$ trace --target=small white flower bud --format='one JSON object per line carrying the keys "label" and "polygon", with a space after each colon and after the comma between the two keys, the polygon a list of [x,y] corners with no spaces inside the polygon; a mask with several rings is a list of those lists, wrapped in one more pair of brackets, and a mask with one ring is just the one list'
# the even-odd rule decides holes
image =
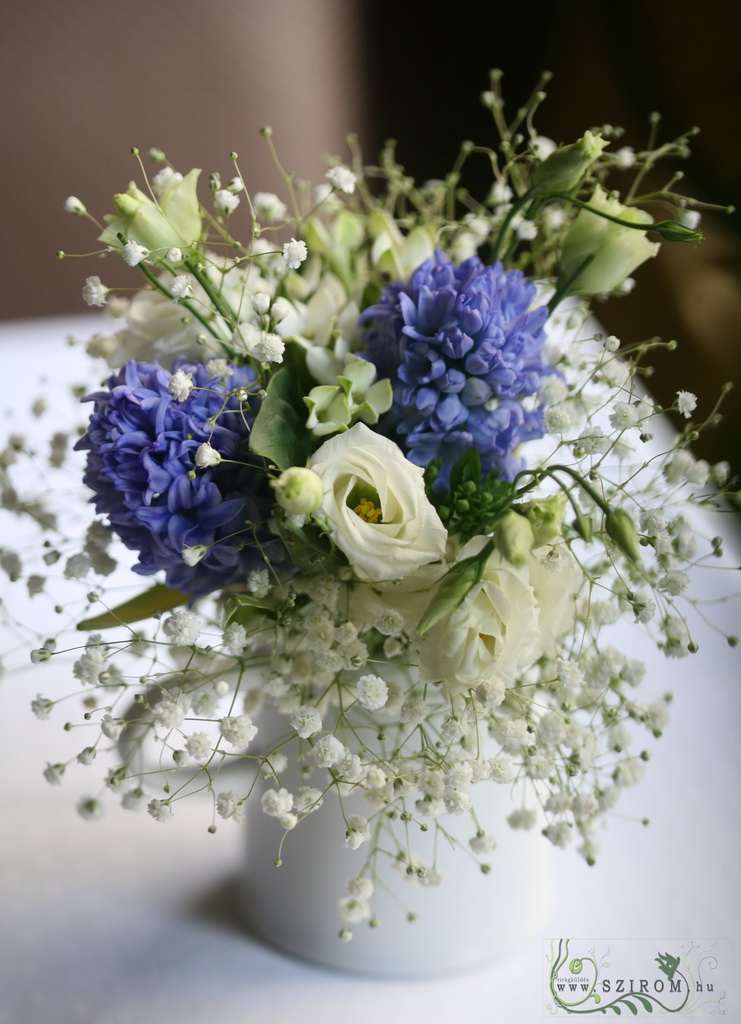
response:
{"label": "small white flower bud", "polygon": [[265,315],[270,307],[270,297],[267,293],[259,292],[253,295],[252,302],[252,306],[255,313],[259,316]]}
{"label": "small white flower bud", "polygon": [[78,215],[83,215],[87,213],[86,207],[84,205],[76,196],[70,196],[65,200],[63,209],[67,212]]}
{"label": "small white flower bud", "polygon": [[207,552],[208,548],[204,545],[197,545],[184,548],[181,553],[183,560],[188,566],[194,566],[200,562]]}
{"label": "small white flower bud", "polygon": [[291,313],[293,308],[288,300],[280,296],[273,302],[271,310],[271,317],[274,325],[278,325]]}

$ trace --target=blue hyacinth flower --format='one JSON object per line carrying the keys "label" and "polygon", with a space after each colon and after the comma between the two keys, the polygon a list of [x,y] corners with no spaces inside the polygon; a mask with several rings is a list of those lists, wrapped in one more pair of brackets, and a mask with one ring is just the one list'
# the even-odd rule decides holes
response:
{"label": "blue hyacinth flower", "polygon": [[546,338],[543,326],[548,314],[547,306],[535,306],[536,288],[520,271],[505,271],[499,262],[486,267],[476,256],[457,266],[440,250],[420,266],[406,283],[394,282],[385,288],[376,304],[363,311],[365,357],[376,365],[379,377],[390,377],[394,388],[394,405],[378,427],[395,435],[413,463],[424,467],[434,458],[444,459],[438,483],[444,486],[453,463],[472,445],[478,449],[484,475],[498,468],[503,479],[511,479],[523,465],[515,453],[522,443],[544,435],[543,416],[535,399],[544,377],[555,371],[543,362],[542,351]]}
{"label": "blue hyacinth flower", "polygon": [[[106,516],[125,545],[140,554],[133,571],[147,576],[164,570],[167,586],[198,597],[228,584],[244,582],[250,570],[264,568],[266,558],[277,563],[286,555],[282,544],[267,528],[274,500],[263,471],[258,468],[248,446],[250,429],[257,409],[257,398],[241,402],[232,392],[252,386],[255,376],[251,369],[230,367],[226,379],[211,374],[203,364],[189,364],[180,358],[172,368],[190,373],[194,388],[182,403],[168,390],[171,374],[157,363],[129,363],[107,380],[106,387],[82,400],[95,403],[88,429],[75,448],[89,451],[84,481],[94,492],[93,502],[98,513]],[[226,460],[238,460],[198,469],[195,452],[206,441]],[[181,557],[184,547],[207,546],[206,554],[196,565],[188,566]]]}

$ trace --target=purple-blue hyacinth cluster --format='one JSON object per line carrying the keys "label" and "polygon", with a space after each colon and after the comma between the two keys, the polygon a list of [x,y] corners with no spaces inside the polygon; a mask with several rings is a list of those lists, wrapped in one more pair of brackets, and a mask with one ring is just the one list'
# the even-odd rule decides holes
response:
{"label": "purple-blue hyacinth cluster", "polygon": [[[264,474],[253,466],[226,463],[202,469],[195,466],[195,454],[201,443],[208,442],[225,458],[247,462],[249,432],[255,412],[229,393],[238,388],[249,388],[255,379],[252,369],[231,367],[225,380],[213,375],[202,364],[188,364],[181,357],[172,368],[191,373],[194,391],[181,403],[167,390],[171,374],[157,363],[129,363],[108,379],[106,388],[84,399],[95,403],[88,430],[75,447],[89,451],[84,481],[94,492],[95,511],[105,515],[126,546],[140,553],[134,571],[147,576],[164,569],[168,586],[197,597],[230,583],[244,581],[250,570],[265,567],[264,555],[279,560],[286,552],[267,528],[273,502]],[[182,557],[184,547],[208,545],[206,556],[194,566],[187,566]]]}
{"label": "purple-blue hyacinth cluster", "polygon": [[364,311],[366,357],[376,365],[379,377],[389,377],[394,384],[394,405],[383,427],[395,433],[411,461],[423,467],[436,457],[444,458],[440,481],[443,485],[454,462],[471,446],[478,449],[484,474],[499,468],[504,479],[512,479],[522,464],[512,453],[522,442],[544,435],[542,410],[524,405],[521,399],[537,394],[544,376],[553,371],[543,363],[544,323],[549,313],[546,306],[532,308],[537,289],[518,270],[504,271],[499,262],[487,267],[476,256],[457,266],[439,249],[432,258],[420,266],[406,283],[396,282],[385,287],[378,302]]}

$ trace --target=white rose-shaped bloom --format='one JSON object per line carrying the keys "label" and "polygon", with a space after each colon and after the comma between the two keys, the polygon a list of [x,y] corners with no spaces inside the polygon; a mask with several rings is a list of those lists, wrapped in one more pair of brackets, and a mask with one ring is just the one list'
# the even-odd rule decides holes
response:
{"label": "white rose-shaped bloom", "polygon": [[[659,243],[648,240],[645,230],[623,226],[587,210],[581,210],[571,226],[565,238],[560,264],[560,277],[567,280],[575,272],[586,257],[593,256],[592,260],[573,282],[571,293],[584,295],[610,293],[620,286],[638,266],[658,253]],[[611,216],[637,224],[650,224],[654,220],[646,211],[626,206],[597,186],[589,202],[590,206]]]}
{"label": "white rose-shaped bloom", "polygon": [[[519,673],[544,653],[552,651],[556,639],[570,628],[574,620],[574,602],[567,597],[573,594],[581,578],[578,569],[570,555],[563,555],[563,568],[555,573],[544,566],[550,548],[544,547],[531,554],[522,566],[514,566],[495,551],[490,558],[479,582],[455,611],[431,630],[419,643],[420,677],[423,682],[442,681],[449,693],[461,692],[493,678],[511,687]],[[458,556],[462,559],[478,552],[487,538],[476,537],[464,546]]]}
{"label": "white rose-shaped bloom", "polygon": [[[575,618],[575,595],[584,582],[584,575],[566,545],[562,542],[553,548],[545,546],[534,549],[528,563],[529,577],[539,609],[538,624],[541,652],[554,657],[556,640],[572,629]],[[553,553],[558,553],[557,568],[553,567]]]}
{"label": "white rose-shaped bloom", "polygon": [[[392,580],[403,577],[421,566],[443,558],[447,533],[435,510],[426,497],[422,469],[409,462],[394,443],[360,423],[324,443],[312,457],[309,467],[323,480],[324,492],[320,512],[326,518],[333,541],[347,557],[357,577],[366,581]],[[363,517],[354,510],[367,500]],[[373,514],[380,509],[379,521],[369,521]]]}
{"label": "white rose-shaped bloom", "polygon": [[199,362],[203,357],[203,346],[198,346],[197,331],[190,325],[183,324],[183,310],[159,292],[152,290],[143,290],[135,294],[126,311],[127,327],[116,334],[116,347],[107,357],[109,365],[117,367],[131,359],[139,361],[159,360],[163,365],[170,365],[176,356],[183,354]]}

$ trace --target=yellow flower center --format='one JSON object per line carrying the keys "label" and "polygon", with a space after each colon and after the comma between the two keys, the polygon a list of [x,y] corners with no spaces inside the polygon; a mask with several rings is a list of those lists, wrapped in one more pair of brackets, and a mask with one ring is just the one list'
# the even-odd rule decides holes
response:
{"label": "yellow flower center", "polygon": [[364,521],[370,523],[376,523],[382,516],[382,509],[375,506],[374,502],[367,498],[360,498],[358,505],[352,510]]}

